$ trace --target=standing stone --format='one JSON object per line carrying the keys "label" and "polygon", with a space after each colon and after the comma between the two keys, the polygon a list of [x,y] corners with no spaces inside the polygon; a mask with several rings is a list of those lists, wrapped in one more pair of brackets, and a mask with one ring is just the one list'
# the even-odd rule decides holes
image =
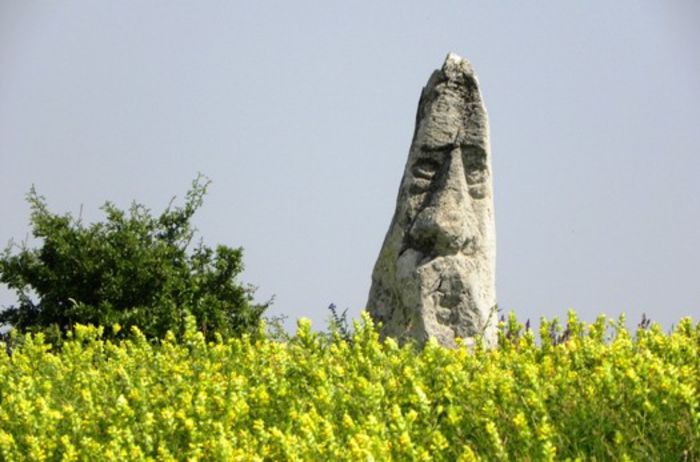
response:
{"label": "standing stone", "polygon": [[495,233],[488,120],[472,65],[466,60],[450,52],[440,70],[434,72],[422,92],[417,113],[415,130],[399,191],[396,209],[373,272],[367,308],[374,320],[382,323],[381,336],[396,338],[401,344],[412,339],[422,345],[431,335],[443,346],[453,347],[458,336],[470,344],[478,333],[484,333],[486,344],[493,344],[496,332],[495,293]]}

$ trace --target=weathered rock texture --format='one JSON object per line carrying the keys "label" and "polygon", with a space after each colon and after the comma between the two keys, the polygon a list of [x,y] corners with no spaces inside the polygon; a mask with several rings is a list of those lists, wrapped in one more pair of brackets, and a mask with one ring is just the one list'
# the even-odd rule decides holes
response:
{"label": "weathered rock texture", "polygon": [[463,338],[469,344],[478,333],[484,332],[487,343],[493,343],[495,336],[495,234],[488,121],[476,78],[470,62],[450,53],[440,70],[434,72],[422,92],[417,113],[415,130],[399,192],[395,212],[373,272],[367,309],[374,319],[382,323],[382,336],[396,338],[402,343],[412,339],[422,344],[432,335],[443,346],[454,346],[456,337]]}

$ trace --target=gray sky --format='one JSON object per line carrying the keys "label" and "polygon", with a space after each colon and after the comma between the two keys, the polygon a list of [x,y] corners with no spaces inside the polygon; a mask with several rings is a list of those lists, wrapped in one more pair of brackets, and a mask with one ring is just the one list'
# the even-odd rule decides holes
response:
{"label": "gray sky", "polygon": [[[585,319],[625,312],[635,323],[643,312],[667,327],[685,315],[700,318],[700,180],[700,3],[691,1],[481,2],[357,1],[144,2],[0,0],[0,244],[27,236],[29,209],[23,197],[34,183],[53,211],[79,213],[89,222],[104,218],[98,208],[108,199],[125,208],[134,199],[160,213],[174,194],[181,198],[200,170],[214,181],[195,222],[205,243],[244,246],[246,269],[242,280],[259,286],[258,299],[277,296],[271,313],[310,317],[317,328],[324,328],[331,301],[357,317],[367,298],[371,271],[390,221],[411,138],[420,89],[450,50],[470,59],[478,72],[491,123],[497,235],[497,293],[500,306],[524,319],[564,315],[572,307]],[[11,304],[15,298],[5,290],[0,293],[0,304]]]}

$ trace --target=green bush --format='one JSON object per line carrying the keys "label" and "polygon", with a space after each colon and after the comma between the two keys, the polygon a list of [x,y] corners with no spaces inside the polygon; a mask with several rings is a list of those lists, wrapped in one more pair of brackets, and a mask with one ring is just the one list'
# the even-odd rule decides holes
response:
{"label": "green bush", "polygon": [[[138,326],[147,338],[160,338],[169,330],[181,333],[186,313],[192,313],[198,321],[198,328],[210,339],[217,331],[223,335],[237,335],[255,329],[267,304],[253,304],[253,289],[237,282],[236,277],[243,270],[242,249],[220,245],[212,249],[200,243],[189,250],[194,232],[189,220],[202,204],[209,183],[200,176],[193,182],[182,207],[169,206],[160,216],[154,216],[142,205],[133,203],[127,213],[108,202],[102,208],[106,215],[105,221],[87,225],[69,214],[59,215],[49,211],[45,199],[32,188],[27,197],[31,210],[32,234],[42,242],[38,248],[10,244],[0,258],[0,281],[16,292],[18,303],[0,313],[0,323],[9,323],[21,331],[43,331],[56,340],[76,323],[110,326],[116,324],[126,327]],[[117,334],[108,329],[107,335]]]}

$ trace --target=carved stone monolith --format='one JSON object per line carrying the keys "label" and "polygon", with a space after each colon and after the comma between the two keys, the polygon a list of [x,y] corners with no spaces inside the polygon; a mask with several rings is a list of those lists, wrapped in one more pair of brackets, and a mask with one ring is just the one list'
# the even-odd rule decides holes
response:
{"label": "carved stone monolith", "polygon": [[477,80],[470,62],[450,52],[441,69],[433,73],[421,94],[413,139],[399,190],[396,209],[373,272],[367,309],[374,320],[382,323],[381,336],[395,338],[401,343],[412,340],[422,345],[431,335],[443,346],[453,347],[458,336],[468,344],[481,332],[488,345],[494,343],[496,330],[495,297],[495,232],[488,120]]}

